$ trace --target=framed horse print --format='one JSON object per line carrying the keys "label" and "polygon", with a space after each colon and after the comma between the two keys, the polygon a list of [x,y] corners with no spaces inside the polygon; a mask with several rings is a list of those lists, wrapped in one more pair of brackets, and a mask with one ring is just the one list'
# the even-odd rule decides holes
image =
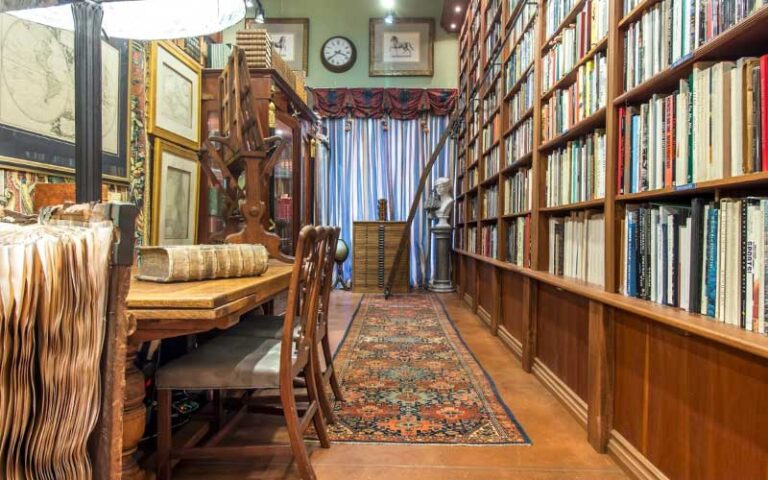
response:
{"label": "framed horse print", "polygon": [[373,77],[380,76],[433,76],[434,72],[433,60],[434,48],[434,18],[396,18],[389,24],[382,18],[370,18],[370,30],[369,75]]}

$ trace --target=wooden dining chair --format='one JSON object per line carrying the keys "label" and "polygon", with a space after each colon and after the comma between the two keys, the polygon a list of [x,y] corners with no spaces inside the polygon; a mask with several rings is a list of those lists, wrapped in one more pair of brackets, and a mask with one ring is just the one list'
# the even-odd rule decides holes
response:
{"label": "wooden dining chair", "polygon": [[[316,341],[319,346],[314,357],[317,362],[315,370],[317,377],[316,381],[320,395],[319,401],[327,422],[335,424],[335,416],[333,412],[333,406],[326,391],[326,385],[329,385],[337,401],[343,401],[342,391],[336,373],[333,362],[333,353],[331,349],[329,338],[329,317],[330,295],[333,288],[333,269],[337,244],[340,236],[340,227],[333,227],[326,246],[324,267],[321,277],[321,289],[319,301]],[[284,316],[249,315],[237,325],[226,332],[227,335],[234,335],[246,337],[269,338],[279,338],[283,335],[284,325]],[[321,354],[324,367],[319,362]]]}
{"label": "wooden dining chair", "polygon": [[[330,444],[319,402],[319,394],[315,380],[318,376],[315,359],[317,322],[328,243],[334,230],[324,227],[307,226],[302,229],[299,235],[288,295],[287,305],[286,328],[280,338],[221,335],[192,352],[165,365],[157,372],[158,406],[157,472],[160,480],[171,479],[172,461],[193,459],[227,459],[271,455],[286,450],[292,451],[302,479],[316,479],[302,435],[313,424],[322,448],[328,448]],[[235,414],[221,423],[219,429],[199,447],[172,448],[171,415],[172,390],[213,390],[219,395],[227,391],[254,391],[260,389],[278,389],[280,402],[290,441],[289,445],[258,445],[223,447],[218,445],[229,434],[248,411],[248,402],[243,402]],[[301,375],[306,379],[307,400],[303,415],[299,415],[294,380]]]}

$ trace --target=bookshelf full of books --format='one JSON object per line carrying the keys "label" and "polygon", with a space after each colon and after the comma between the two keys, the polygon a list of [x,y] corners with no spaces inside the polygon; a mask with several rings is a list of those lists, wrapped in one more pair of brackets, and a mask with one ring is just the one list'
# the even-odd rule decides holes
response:
{"label": "bookshelf full of books", "polygon": [[[472,100],[463,115],[469,131],[462,141],[464,178],[463,248],[457,245],[454,266],[459,293],[521,359],[524,370],[535,373],[587,426],[591,444],[601,451],[608,451],[639,478],[647,475],[649,465],[669,478],[766,478],[764,448],[767,433],[753,424],[759,409],[731,399],[768,395],[768,52],[768,0],[472,0],[460,36],[460,94]],[[685,460],[706,451],[706,471]],[[676,408],[663,410],[658,394],[663,391]],[[681,432],[685,445],[667,435],[671,428]],[[612,381],[592,383],[608,370]],[[479,61],[472,60],[474,43],[480,50]],[[488,293],[500,291],[499,305]]]}

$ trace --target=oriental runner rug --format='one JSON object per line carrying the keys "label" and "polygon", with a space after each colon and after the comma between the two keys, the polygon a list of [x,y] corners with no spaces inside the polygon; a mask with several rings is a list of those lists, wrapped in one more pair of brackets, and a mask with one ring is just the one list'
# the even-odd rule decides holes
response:
{"label": "oriental runner rug", "polygon": [[464,343],[440,301],[433,294],[396,295],[388,301],[379,295],[368,295],[363,298],[335,359],[345,400],[335,404],[336,423],[328,426],[331,441],[421,444],[488,445],[530,444],[528,437],[498,394],[494,384]]}

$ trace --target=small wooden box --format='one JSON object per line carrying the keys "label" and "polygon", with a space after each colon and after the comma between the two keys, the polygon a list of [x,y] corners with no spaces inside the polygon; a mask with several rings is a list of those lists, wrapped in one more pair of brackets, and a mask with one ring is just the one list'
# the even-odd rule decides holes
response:
{"label": "small wooden box", "polygon": [[[353,291],[361,293],[383,293],[384,286],[392,269],[402,235],[406,227],[406,222],[362,222],[354,222],[353,231]],[[392,288],[392,293],[407,293],[409,289],[409,263],[410,251],[409,242],[397,266],[395,278]]]}

